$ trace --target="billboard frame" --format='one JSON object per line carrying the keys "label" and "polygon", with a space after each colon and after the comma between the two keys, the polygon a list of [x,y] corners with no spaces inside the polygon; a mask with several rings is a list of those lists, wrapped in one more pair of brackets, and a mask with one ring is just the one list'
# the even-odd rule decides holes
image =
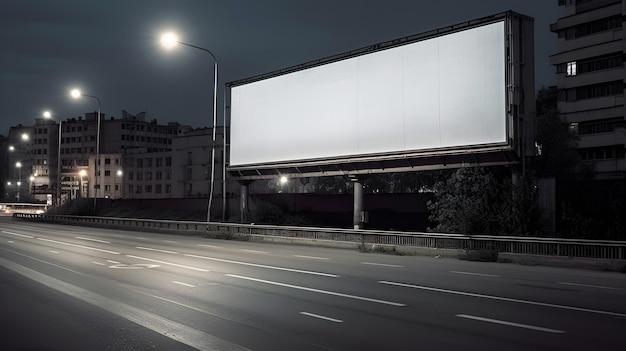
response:
{"label": "billboard frame", "polygon": [[[534,109],[534,75],[533,38],[523,26],[523,22],[534,21],[529,17],[510,11],[414,35],[392,40],[264,74],[227,83],[225,89],[225,121],[230,120],[231,88],[339,61],[454,33],[486,25],[503,21],[505,30],[504,36],[505,84],[505,110],[503,114],[506,126],[506,142],[431,149],[313,159],[231,166],[227,164],[227,171],[234,177],[240,180],[270,179],[281,176],[294,177],[312,177],[341,175],[354,176],[379,173],[402,172],[462,167],[468,165],[510,165],[524,163],[525,156],[529,156],[528,145],[534,145],[534,114],[527,111],[525,115],[519,111]],[[528,85],[530,89],[525,89],[521,82]],[[528,101],[532,97],[532,108]],[[529,76],[528,69],[532,70]]]}

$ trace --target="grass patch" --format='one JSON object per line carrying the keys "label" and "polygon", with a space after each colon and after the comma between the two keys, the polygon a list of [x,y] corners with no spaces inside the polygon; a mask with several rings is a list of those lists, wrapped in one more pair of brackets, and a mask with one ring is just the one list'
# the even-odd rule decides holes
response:
{"label": "grass patch", "polygon": [[391,246],[375,244],[371,245],[371,246],[363,244],[360,244],[358,248],[359,252],[373,253],[377,253],[395,255],[402,255],[404,254],[398,251],[397,251],[395,246]]}
{"label": "grass patch", "polygon": [[216,239],[224,240],[245,241],[249,241],[251,237],[247,234],[239,233],[235,233],[227,231],[209,231],[199,234],[198,236],[203,238]]}

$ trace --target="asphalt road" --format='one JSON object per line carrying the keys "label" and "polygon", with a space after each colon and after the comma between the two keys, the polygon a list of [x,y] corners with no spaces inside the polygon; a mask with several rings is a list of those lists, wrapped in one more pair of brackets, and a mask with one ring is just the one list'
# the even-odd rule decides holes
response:
{"label": "asphalt road", "polygon": [[381,255],[334,249],[213,240],[195,237],[40,224],[0,216],[1,350],[423,350],[626,350],[626,274],[492,263],[480,263],[428,257]]}

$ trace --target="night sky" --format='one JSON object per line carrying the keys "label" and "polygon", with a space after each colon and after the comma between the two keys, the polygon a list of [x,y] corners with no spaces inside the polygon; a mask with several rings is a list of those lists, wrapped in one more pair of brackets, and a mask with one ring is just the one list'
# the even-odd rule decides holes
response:
{"label": "night sky", "polygon": [[89,98],[74,100],[69,95],[70,88],[79,87],[83,93],[97,96],[107,117],[121,117],[122,108],[132,114],[147,111],[147,120],[157,119],[159,123],[176,122],[194,127],[211,126],[212,116],[213,60],[206,52],[183,46],[167,51],[159,45],[160,34],[168,30],[177,32],[180,41],[208,49],[217,57],[219,64],[218,116],[222,116],[222,88],[224,83],[261,74],[378,43],[451,25],[510,10],[535,17],[535,45],[536,87],[555,84],[554,68],[548,65],[548,56],[556,52],[557,36],[548,29],[563,13],[556,0],[448,0],[442,1],[410,0],[211,0],[116,0],[98,1],[76,0],[0,0],[0,134],[7,136],[10,127],[20,124],[29,125],[46,109],[63,118],[76,117],[97,109],[97,101]]}

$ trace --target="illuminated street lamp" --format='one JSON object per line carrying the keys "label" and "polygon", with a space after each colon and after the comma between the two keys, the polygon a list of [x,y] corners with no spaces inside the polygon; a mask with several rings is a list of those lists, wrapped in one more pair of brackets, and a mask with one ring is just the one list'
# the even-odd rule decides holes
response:
{"label": "illuminated street lamp", "polygon": [[57,183],[56,190],[57,206],[61,205],[60,198],[61,190],[61,154],[62,130],[62,126],[63,120],[58,116],[54,115],[49,111],[44,111],[43,116],[48,119],[54,118],[58,120],[59,124],[58,133],[57,168]]}
{"label": "illuminated street lamp", "polygon": [[[170,49],[179,44],[183,45],[203,51],[207,53],[212,57],[214,64],[214,77],[213,100],[213,114],[212,137],[211,169],[211,175],[209,196],[207,210],[207,222],[210,222],[210,215],[214,189],[214,182],[215,174],[214,170],[215,166],[215,151],[216,135],[217,113],[217,94],[218,72],[218,62],[214,54],[207,49],[197,46],[179,41],[177,37],[174,33],[166,33],[161,36],[161,45],[167,49]],[[225,214],[225,205],[223,208],[223,221]],[[226,144],[224,141],[224,155],[225,153]],[[224,140],[226,132],[224,125]],[[224,204],[226,195],[224,191]],[[225,179],[223,179],[224,185],[225,183]]]}
{"label": "illuminated street lamp", "polygon": [[91,95],[84,94],[78,89],[73,89],[70,94],[74,98],[78,98],[82,96],[85,97],[89,97],[97,100],[98,104],[97,128],[96,143],[96,159],[94,164],[95,172],[95,177],[94,188],[95,193],[93,207],[95,213],[96,210],[96,204],[98,192],[98,178],[99,176],[98,169],[100,149],[100,136],[101,114],[101,102],[99,98],[95,96]]}
{"label": "illuminated street lamp", "polygon": [[[80,188],[80,192],[79,192],[82,199],[84,190],[83,187],[83,178],[87,173],[84,169],[79,172],[80,180],[80,185],[79,183]],[[88,194],[87,195],[88,197]]]}
{"label": "illuminated street lamp", "polygon": [[16,197],[17,202],[21,201],[20,200],[20,195],[21,177],[21,171],[22,165],[20,161],[16,162],[15,166],[18,170],[18,178],[17,187],[18,191]]}

